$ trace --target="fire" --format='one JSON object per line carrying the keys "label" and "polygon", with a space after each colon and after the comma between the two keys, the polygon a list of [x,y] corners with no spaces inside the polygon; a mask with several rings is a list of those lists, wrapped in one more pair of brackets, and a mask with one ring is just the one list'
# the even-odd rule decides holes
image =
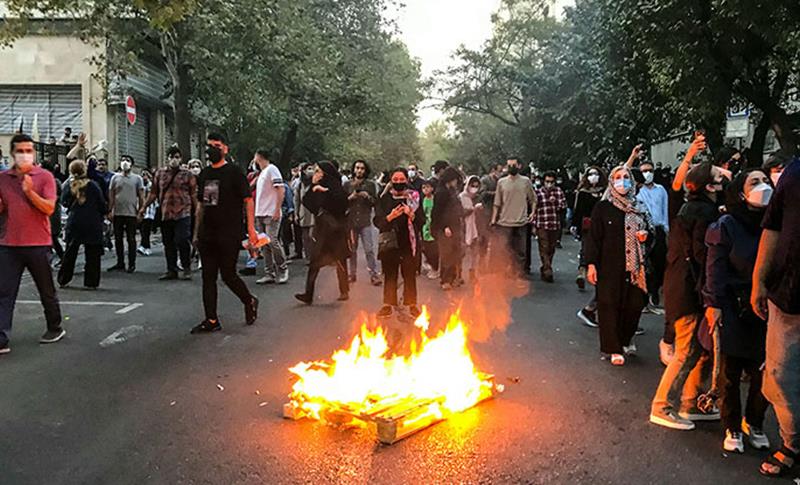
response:
{"label": "fire", "polygon": [[[364,425],[376,416],[390,417],[403,416],[402,426],[408,428],[424,421],[428,425],[464,410],[492,396],[495,390],[492,377],[477,371],[467,345],[467,328],[458,313],[451,316],[445,330],[430,338],[428,334],[430,320],[427,310],[423,308],[423,314],[414,322],[420,334],[412,343],[409,355],[394,355],[390,350],[385,328],[379,326],[372,331],[365,323],[348,347],[334,352],[329,361],[301,362],[288,370],[297,377],[290,396],[291,417],[306,417],[326,421],[341,421],[342,414],[346,415],[345,424]],[[406,412],[415,407],[415,413]]]}

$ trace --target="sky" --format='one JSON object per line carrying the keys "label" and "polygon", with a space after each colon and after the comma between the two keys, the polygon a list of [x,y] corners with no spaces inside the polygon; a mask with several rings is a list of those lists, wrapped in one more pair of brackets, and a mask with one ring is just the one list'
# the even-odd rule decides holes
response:
{"label": "sky", "polygon": [[[405,7],[396,14],[400,37],[407,45],[412,56],[418,59],[421,63],[422,74],[424,78],[430,77],[435,71],[444,69],[453,63],[451,54],[462,44],[470,48],[479,48],[492,34],[491,14],[500,6],[500,0],[404,0]],[[420,104],[418,126],[421,131],[432,122],[445,116],[432,105],[432,100],[425,100]],[[572,4],[573,0],[555,0],[559,15],[564,5]]]}

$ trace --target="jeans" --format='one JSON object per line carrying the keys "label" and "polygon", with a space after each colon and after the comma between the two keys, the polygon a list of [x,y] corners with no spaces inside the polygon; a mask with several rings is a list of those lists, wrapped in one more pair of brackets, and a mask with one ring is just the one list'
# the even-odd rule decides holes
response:
{"label": "jeans", "polygon": [[0,345],[6,344],[9,340],[12,326],[13,314],[23,272],[27,268],[33,279],[39,293],[48,330],[57,331],[61,328],[61,314],[49,260],[51,248],[47,246],[23,247],[0,246],[0,302]]}
{"label": "jeans", "polygon": [[384,275],[383,302],[386,305],[397,306],[398,302],[397,296],[398,280],[399,273],[402,273],[403,279],[403,305],[417,305],[416,270],[416,258],[409,253],[404,253],[398,250],[386,252],[381,258]]}
{"label": "jeans", "polygon": [[118,266],[124,266],[124,253],[123,236],[124,234],[128,247],[128,264],[131,268],[135,267],[136,255],[136,231],[137,221],[136,217],[130,216],[114,216],[113,221],[113,225],[115,241],[115,246]]}
{"label": "jeans", "polygon": [[540,257],[541,265],[540,272],[542,276],[552,277],[553,275],[552,263],[556,248],[556,244],[560,237],[561,231],[558,230],[541,229],[537,229],[539,255]]}
{"label": "jeans", "polygon": [[526,238],[529,228],[525,226],[512,227],[496,226],[495,231],[496,236],[492,251],[495,262],[493,266],[496,271],[505,271],[508,265],[511,264],[511,271],[513,276],[520,276],[527,274],[526,259]]}
{"label": "jeans", "polygon": [[217,278],[219,274],[225,284],[239,299],[245,305],[249,304],[253,297],[235,270],[239,252],[241,248],[239,241],[226,242],[214,241],[200,241],[199,248],[202,261],[202,294],[206,320],[218,320],[217,305],[218,296],[217,289]]}
{"label": "jeans", "polygon": [[795,452],[800,451],[800,315],[791,315],[784,313],[770,301],[769,306],[769,318],[767,328],[766,355],[766,365],[763,391],[765,396],[773,406],[778,422],[783,444]]}
{"label": "jeans", "polygon": [[191,217],[187,216],[183,218],[175,220],[164,220],[161,222],[162,236],[167,264],[167,271],[177,273],[178,269],[177,265],[178,255],[179,253],[182,267],[185,269],[190,269],[191,246],[192,230]]}
{"label": "jeans", "polygon": [[353,244],[353,254],[349,261],[349,274],[354,277],[357,275],[357,252],[359,244],[359,238],[362,242],[367,263],[368,271],[371,276],[376,277],[378,274],[377,262],[375,252],[375,229],[372,225],[361,228],[355,228],[351,229]]}
{"label": "jeans", "polygon": [[734,431],[741,431],[742,411],[740,385],[742,374],[746,373],[750,378],[745,415],[748,424],[762,429],[765,414],[769,404],[762,392],[762,381],[761,362],[749,359],[722,354],[721,359],[720,376],[721,380],[720,407],[722,423],[725,428]]}
{"label": "jeans", "polygon": [[[84,272],[84,286],[88,288],[95,288],[99,287],[100,281],[100,273],[101,259],[103,252],[102,244],[84,244],[85,261]],[[62,264],[58,272],[57,278],[59,285],[65,286],[72,280],[74,273],[75,265],[81,243],[74,241],[68,241],[67,244],[65,254],[62,260]]]}
{"label": "jeans", "polygon": [[702,347],[697,336],[697,330],[703,316],[698,314],[684,316],[675,321],[674,325],[676,333],[674,356],[664,372],[652,403],[652,411],[661,413],[672,410],[687,411],[695,407],[697,398],[704,390],[703,386],[711,371],[711,357]]}
{"label": "jeans", "polygon": [[288,268],[285,255],[280,238],[281,219],[275,220],[271,217],[267,216],[260,216],[256,218],[256,231],[266,233],[270,240],[270,243],[262,248],[262,253],[264,258],[266,274],[273,277],[277,276],[278,272],[284,273]]}

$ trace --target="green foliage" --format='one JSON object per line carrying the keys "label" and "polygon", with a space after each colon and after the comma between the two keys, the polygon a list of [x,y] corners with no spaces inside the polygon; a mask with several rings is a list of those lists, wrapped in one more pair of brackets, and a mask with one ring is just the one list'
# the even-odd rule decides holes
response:
{"label": "green foliage", "polygon": [[433,122],[425,128],[420,141],[423,166],[427,167],[432,165],[436,160],[451,160],[454,148],[454,141],[447,122],[440,120]]}

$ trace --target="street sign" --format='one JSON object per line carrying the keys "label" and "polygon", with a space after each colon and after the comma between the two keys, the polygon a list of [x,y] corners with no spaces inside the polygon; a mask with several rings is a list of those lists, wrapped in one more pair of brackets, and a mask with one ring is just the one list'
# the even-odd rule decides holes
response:
{"label": "street sign", "polygon": [[126,114],[129,125],[134,125],[136,121],[137,117],[136,106],[135,102],[132,96],[128,95],[125,102],[126,108]]}
{"label": "street sign", "polygon": [[727,138],[740,138],[744,139],[748,137],[750,133],[750,118],[751,112],[749,108],[745,108],[737,111],[731,110],[727,113],[725,137]]}

